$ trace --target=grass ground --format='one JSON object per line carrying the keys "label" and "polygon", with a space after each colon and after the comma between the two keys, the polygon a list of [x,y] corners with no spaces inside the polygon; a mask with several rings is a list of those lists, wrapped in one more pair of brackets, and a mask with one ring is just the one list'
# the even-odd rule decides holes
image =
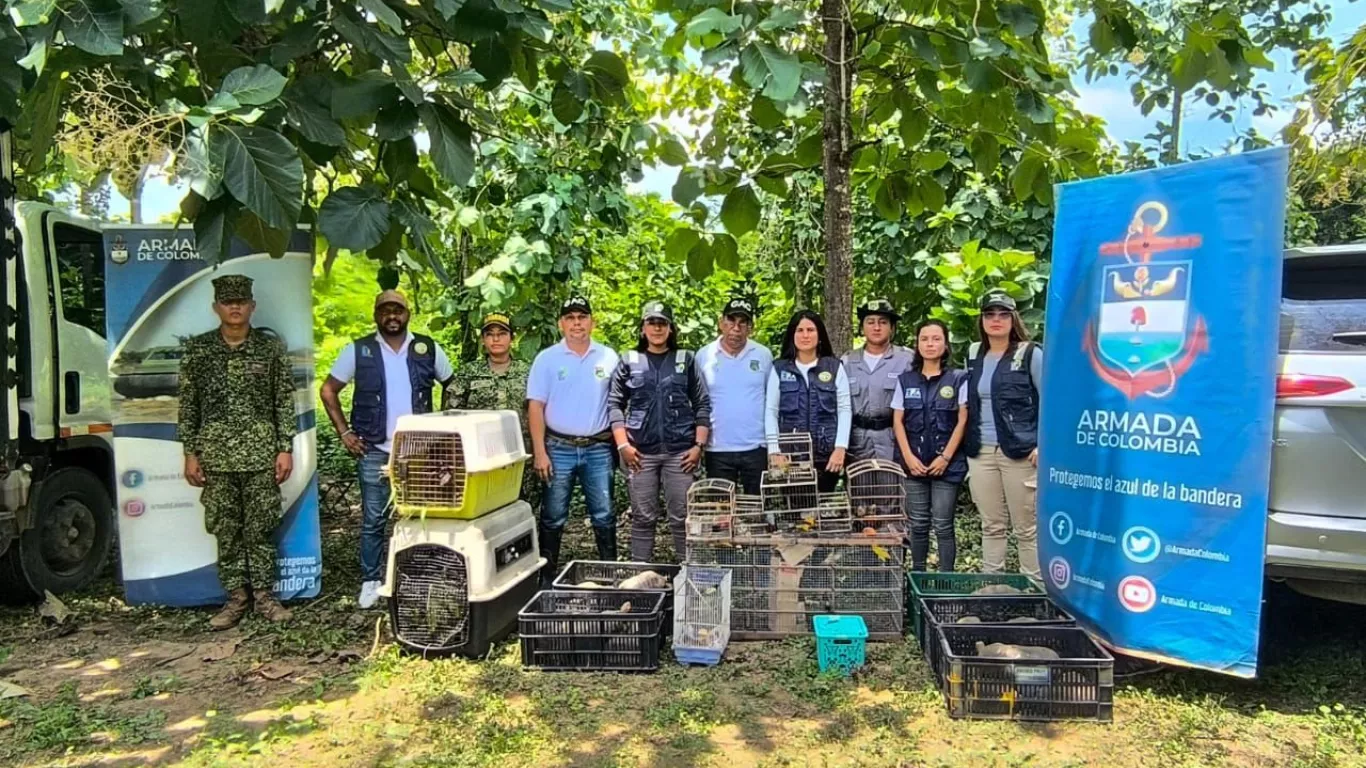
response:
{"label": "grass ground", "polygon": [[[0,699],[0,766],[168,765],[489,766],[1008,766],[1366,766],[1366,611],[1311,601],[1274,587],[1269,593],[1262,676],[1253,682],[1187,671],[1162,671],[1117,684],[1114,724],[1026,724],[949,720],[914,640],[870,646],[868,668],[852,681],[820,676],[810,640],[733,644],[723,664],[710,670],[666,666],[651,676],[522,671],[516,643],[504,642],[484,660],[420,660],[400,654],[376,626],[380,611],[360,612],[354,602],[355,521],[343,513],[324,522],[328,591],[281,627],[250,619],[228,634],[206,632],[207,612],[125,607],[112,580],[67,603],[76,615],[58,628],[46,625],[32,608],[0,610],[0,678],[29,690],[25,697]],[[569,542],[570,556],[590,554],[586,534]],[[964,542],[973,542],[973,519],[963,517]]]}

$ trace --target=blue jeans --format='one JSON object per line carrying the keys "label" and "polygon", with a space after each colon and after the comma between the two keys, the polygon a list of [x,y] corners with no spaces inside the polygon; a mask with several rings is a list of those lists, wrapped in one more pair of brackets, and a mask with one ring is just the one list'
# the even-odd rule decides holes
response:
{"label": "blue jeans", "polygon": [[553,474],[546,489],[541,515],[541,523],[547,530],[560,531],[568,524],[569,504],[573,483],[576,477],[582,487],[589,516],[595,529],[615,530],[615,515],[612,505],[612,475],[614,468],[613,446],[607,442],[580,447],[547,436],[546,447],[552,464]]}
{"label": "blue jeans", "polygon": [[382,581],[385,570],[384,554],[386,547],[386,535],[387,512],[390,496],[390,482],[381,472],[381,468],[389,463],[389,454],[374,448],[368,448],[359,461],[358,477],[361,490],[363,514],[360,535],[360,556],[363,581]]}

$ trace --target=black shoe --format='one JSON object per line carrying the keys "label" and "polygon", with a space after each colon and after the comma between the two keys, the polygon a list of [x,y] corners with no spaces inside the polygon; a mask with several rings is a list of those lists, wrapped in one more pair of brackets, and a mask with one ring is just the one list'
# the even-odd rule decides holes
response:
{"label": "black shoe", "polygon": [[594,527],[594,534],[598,555],[598,559],[604,561],[615,561],[617,558],[617,547],[616,532],[615,528],[602,528]]}
{"label": "black shoe", "polygon": [[541,588],[546,589],[550,588],[554,580],[558,576],[559,556],[563,530],[552,530],[542,527],[538,531],[540,551],[542,555],[547,561],[540,574]]}

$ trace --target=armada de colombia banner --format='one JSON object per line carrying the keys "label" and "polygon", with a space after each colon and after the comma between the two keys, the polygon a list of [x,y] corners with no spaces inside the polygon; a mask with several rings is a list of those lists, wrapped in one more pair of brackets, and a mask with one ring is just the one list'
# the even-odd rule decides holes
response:
{"label": "armada de colombia banner", "polygon": [[1247,677],[1256,673],[1272,438],[1288,150],[1279,148],[1060,186],[1048,296],[1038,503],[1040,558],[1048,594],[1109,646],[1132,655]]}
{"label": "armada de colombia banner", "polygon": [[277,592],[283,599],[316,597],[321,589],[321,556],[316,449],[310,240],[307,232],[296,232],[283,258],[275,259],[234,238],[227,256],[216,268],[201,258],[189,226],[108,226],[105,233],[108,355],[113,390],[115,459],[118,482],[117,507],[122,576],[128,602],[183,606],[219,604],[226,598],[217,576],[217,542],[205,529],[200,493],[183,478],[183,447],[177,440],[179,363],[186,339],[219,326],[214,313],[212,279],[225,274],[243,274],[253,278],[256,306],[251,325],[274,333],[285,343],[294,374],[297,434],[293,443],[294,469],[282,488],[285,517],[277,533]]}

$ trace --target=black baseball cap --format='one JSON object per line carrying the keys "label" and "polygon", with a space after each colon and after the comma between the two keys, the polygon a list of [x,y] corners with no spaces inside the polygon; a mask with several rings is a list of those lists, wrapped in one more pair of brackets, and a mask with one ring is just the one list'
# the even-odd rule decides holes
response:
{"label": "black baseball cap", "polygon": [[1014,311],[1018,308],[1015,300],[1003,291],[991,291],[984,296],[981,302],[981,308],[983,311],[993,308],[1002,308],[1010,311]]}
{"label": "black baseball cap", "polygon": [[652,320],[663,320],[672,325],[673,321],[673,313],[671,308],[667,304],[657,301],[646,302],[642,310],[642,322],[646,322]]}
{"label": "black baseball cap", "polygon": [[749,299],[742,297],[734,297],[729,300],[722,309],[722,317],[729,317],[735,315],[743,315],[748,319],[753,320],[755,313],[754,302]]}
{"label": "black baseball cap", "polygon": [[573,313],[592,314],[591,306],[587,298],[578,294],[574,294],[563,302],[560,311],[560,317]]}

